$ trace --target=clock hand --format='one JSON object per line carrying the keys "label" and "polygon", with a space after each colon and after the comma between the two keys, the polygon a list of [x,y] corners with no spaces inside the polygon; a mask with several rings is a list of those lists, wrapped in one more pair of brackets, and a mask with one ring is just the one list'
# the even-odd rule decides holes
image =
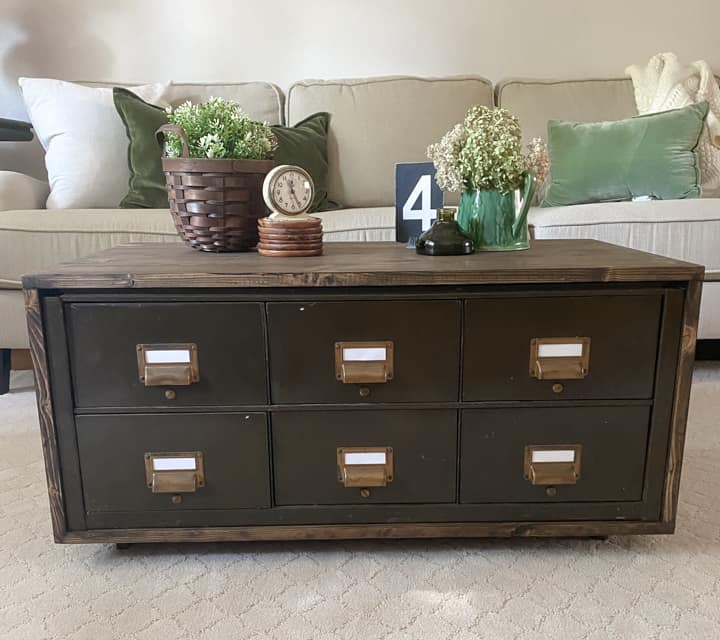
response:
{"label": "clock hand", "polygon": [[298,206],[302,206],[295,192],[294,187],[294,181],[290,180],[289,181],[288,183],[290,187],[290,193],[293,198],[298,205]]}

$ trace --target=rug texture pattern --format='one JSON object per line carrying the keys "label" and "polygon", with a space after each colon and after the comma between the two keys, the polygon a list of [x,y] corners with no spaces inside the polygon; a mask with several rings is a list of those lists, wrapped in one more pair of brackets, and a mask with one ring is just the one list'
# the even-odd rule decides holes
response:
{"label": "rug texture pattern", "polygon": [[16,376],[13,392],[0,398],[0,637],[4,640],[129,640],[219,640],[244,639],[323,640],[469,639],[699,640],[720,638],[720,368],[706,365],[696,368],[677,534],[673,536],[611,538],[608,542],[568,540],[387,541],[348,543],[284,543],[205,545],[140,545],[119,553],[111,545],[61,546],[53,544],[30,374]]}

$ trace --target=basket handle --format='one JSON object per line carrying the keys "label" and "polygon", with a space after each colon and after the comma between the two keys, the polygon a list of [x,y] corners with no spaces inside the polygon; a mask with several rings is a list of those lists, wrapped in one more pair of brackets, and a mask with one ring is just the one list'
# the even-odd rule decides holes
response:
{"label": "basket handle", "polygon": [[183,128],[177,125],[168,123],[159,127],[155,133],[158,142],[164,149],[164,138],[163,133],[168,132],[176,134],[181,138],[182,146],[182,157],[186,158],[190,158],[188,136]]}

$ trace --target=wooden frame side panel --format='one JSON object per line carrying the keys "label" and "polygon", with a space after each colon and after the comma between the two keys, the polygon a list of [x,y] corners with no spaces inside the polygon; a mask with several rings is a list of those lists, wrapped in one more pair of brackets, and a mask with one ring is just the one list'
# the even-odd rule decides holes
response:
{"label": "wooden frame side panel", "polygon": [[35,377],[37,403],[42,444],[50,504],[50,509],[54,538],[56,542],[62,542],[67,534],[61,478],[61,472],[57,444],[57,435],[55,426],[45,338],[43,327],[40,295],[37,289],[24,290],[26,314],[31,355]]}
{"label": "wooden frame side panel", "polygon": [[685,441],[696,344],[702,288],[702,279],[697,279],[689,281],[685,301],[683,320],[682,339],[674,394],[671,424],[671,432],[666,470],[664,494],[661,521],[670,524],[674,531],[677,509],[680,480]]}

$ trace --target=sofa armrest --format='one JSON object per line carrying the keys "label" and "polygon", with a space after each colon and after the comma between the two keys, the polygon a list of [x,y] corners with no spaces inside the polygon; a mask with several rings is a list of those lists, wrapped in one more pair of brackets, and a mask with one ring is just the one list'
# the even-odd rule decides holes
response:
{"label": "sofa armrest", "polygon": [[0,211],[13,210],[45,209],[46,201],[50,191],[49,185],[45,182],[20,173],[9,171],[0,171]]}

